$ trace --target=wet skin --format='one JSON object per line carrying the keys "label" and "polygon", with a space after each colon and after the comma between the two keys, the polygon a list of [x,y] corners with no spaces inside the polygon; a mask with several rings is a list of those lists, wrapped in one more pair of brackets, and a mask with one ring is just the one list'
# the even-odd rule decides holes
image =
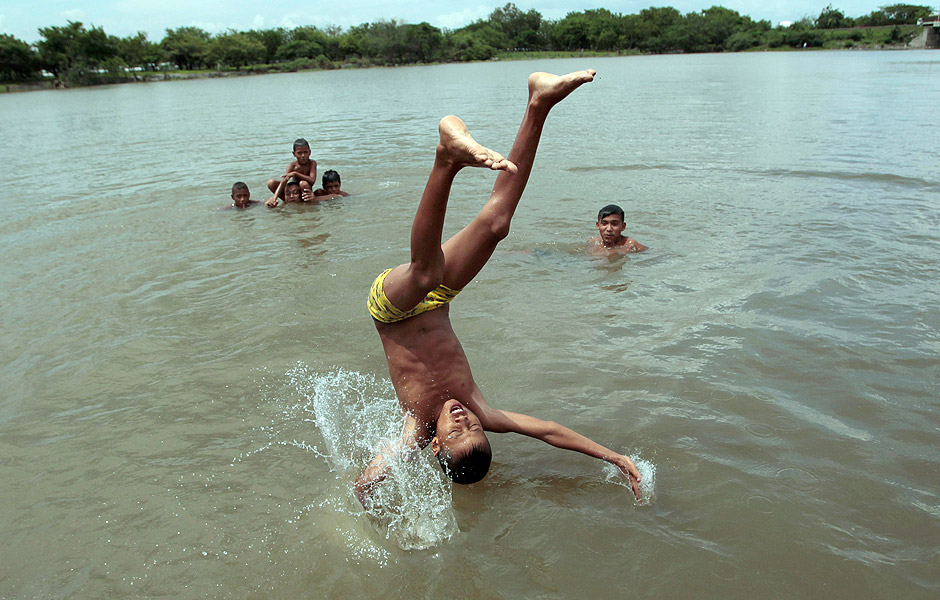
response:
{"label": "wet skin", "polygon": [[238,208],[243,208],[247,207],[250,203],[250,191],[246,189],[241,189],[233,192],[231,196],[234,202],[234,206]]}
{"label": "wet skin", "polygon": [[609,215],[599,220],[596,225],[603,245],[609,247],[618,243],[621,239],[622,234],[625,228],[625,222],[617,215]]}

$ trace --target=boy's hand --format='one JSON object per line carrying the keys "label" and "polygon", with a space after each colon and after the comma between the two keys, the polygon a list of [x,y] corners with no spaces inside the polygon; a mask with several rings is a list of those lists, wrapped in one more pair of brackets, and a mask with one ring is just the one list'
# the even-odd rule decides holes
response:
{"label": "boy's hand", "polygon": [[302,189],[302,198],[304,202],[310,202],[315,200],[316,198],[313,191],[306,189]]}
{"label": "boy's hand", "polygon": [[641,479],[641,476],[634,463],[628,456],[619,455],[611,461],[618,469],[622,478],[630,485],[637,500],[641,499],[638,485]]}
{"label": "boy's hand", "polygon": [[265,206],[269,208],[273,208],[278,206],[279,201],[277,197],[273,197],[265,201]]}

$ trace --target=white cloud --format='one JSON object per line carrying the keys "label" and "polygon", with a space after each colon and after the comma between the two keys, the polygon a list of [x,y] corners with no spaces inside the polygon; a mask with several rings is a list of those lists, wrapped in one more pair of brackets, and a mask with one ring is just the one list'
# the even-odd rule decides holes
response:
{"label": "white cloud", "polygon": [[259,30],[264,28],[264,24],[265,20],[262,15],[255,15],[252,22],[252,29]]}
{"label": "white cloud", "polygon": [[71,21],[75,21],[84,20],[86,13],[79,9],[70,9],[61,12],[60,14],[67,20]]}
{"label": "white cloud", "polygon": [[232,26],[217,22],[204,22],[194,21],[189,25],[200,28],[210,33],[215,34],[224,32],[233,27]]}
{"label": "white cloud", "polygon": [[467,8],[461,11],[447,13],[439,15],[434,18],[434,24],[440,28],[455,29],[462,27],[474,21],[485,18],[492,13],[492,9],[485,6],[478,6],[474,8]]}

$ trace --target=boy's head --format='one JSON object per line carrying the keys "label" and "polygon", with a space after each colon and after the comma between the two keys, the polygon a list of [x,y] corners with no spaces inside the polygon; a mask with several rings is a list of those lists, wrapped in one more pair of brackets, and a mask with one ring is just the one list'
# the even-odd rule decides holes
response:
{"label": "boy's head", "polygon": [[302,164],[306,164],[309,160],[311,154],[309,144],[304,138],[298,138],[293,144],[293,156]]}
{"label": "boy's head", "polygon": [[242,208],[248,205],[250,200],[250,192],[248,186],[243,182],[235,182],[232,187],[231,196],[236,207]]}
{"label": "boy's head", "polygon": [[341,182],[339,174],[334,170],[327,170],[322,177],[322,188],[329,194],[338,194],[341,190]]}
{"label": "boy's head", "polygon": [[599,211],[596,225],[602,241],[603,245],[609,245],[617,243],[620,239],[625,228],[624,211],[619,206],[611,204],[604,207]]}
{"label": "boy's head", "polygon": [[612,215],[618,215],[621,221],[625,221],[625,214],[622,208],[618,206],[613,204],[609,204],[600,209],[598,215],[597,220],[600,221],[605,217]]}
{"label": "boy's head", "polygon": [[432,451],[437,458],[443,470],[452,481],[461,484],[469,484],[482,480],[487,473],[491,462],[492,452],[479,419],[470,411],[456,400],[452,399],[445,402],[437,421],[435,434],[431,442]]}
{"label": "boy's head", "polygon": [[300,184],[298,181],[292,179],[285,185],[284,194],[285,203],[296,202],[302,202],[302,194]]}

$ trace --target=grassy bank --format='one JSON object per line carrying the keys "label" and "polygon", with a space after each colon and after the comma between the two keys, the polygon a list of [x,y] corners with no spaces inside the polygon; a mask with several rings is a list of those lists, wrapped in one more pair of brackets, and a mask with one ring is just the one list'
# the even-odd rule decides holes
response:
{"label": "grassy bank", "polygon": [[[918,25],[897,25],[898,26],[862,27],[839,29],[775,29],[755,34],[752,39],[744,40],[736,47],[735,51],[785,51],[858,49],[862,50],[903,49],[924,30]],[[79,87],[125,83],[207,78],[347,68],[366,68],[378,66],[396,66],[372,59],[355,57],[344,61],[332,61],[321,55],[314,59],[303,58],[281,63],[248,65],[236,68],[105,73],[86,73],[79,79],[62,86],[51,80],[0,84],[0,93],[54,89],[58,87]],[[499,51],[491,60],[526,60],[637,55],[643,53],[635,49],[607,51],[585,49],[587,50]]]}
{"label": "grassy bank", "polygon": [[923,27],[914,25],[890,26],[821,30],[812,30],[822,33],[823,42],[821,47],[825,49],[846,49],[855,48],[870,49],[903,48],[923,31]]}

